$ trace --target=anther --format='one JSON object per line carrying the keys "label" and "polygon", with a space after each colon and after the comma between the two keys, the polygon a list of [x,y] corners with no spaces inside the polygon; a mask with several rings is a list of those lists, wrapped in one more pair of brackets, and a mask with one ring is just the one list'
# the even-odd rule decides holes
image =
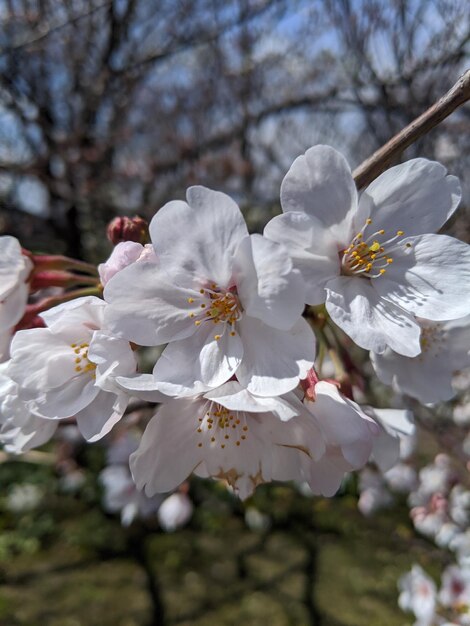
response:
{"label": "anther", "polygon": [[192,304],[194,301],[195,300],[191,297],[190,297],[188,298],[187,299],[188,303]]}

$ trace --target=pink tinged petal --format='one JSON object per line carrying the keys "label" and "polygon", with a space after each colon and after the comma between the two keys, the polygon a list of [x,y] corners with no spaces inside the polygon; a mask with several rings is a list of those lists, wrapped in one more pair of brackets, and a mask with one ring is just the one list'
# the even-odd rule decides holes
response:
{"label": "pink tinged petal", "polygon": [[159,408],[158,412],[150,421],[142,437],[138,450],[130,456],[130,466],[133,478],[139,490],[144,489],[147,496],[170,491],[174,489],[189,476],[202,460],[202,453],[197,444],[198,440],[198,417],[205,409],[205,402],[195,401],[184,399],[174,399]]}
{"label": "pink tinged petal", "polygon": [[123,241],[116,245],[107,261],[98,265],[98,271],[102,285],[105,286],[108,281],[117,273],[129,265],[138,260],[145,248],[139,243],[131,241]]}
{"label": "pink tinged petal", "polygon": [[39,413],[45,417],[52,419],[58,419],[72,417],[91,403],[96,397],[100,393],[100,389],[94,385],[94,381],[87,373],[83,373],[68,381],[61,387],[46,391],[38,396],[35,400]]}
{"label": "pink tinged petal", "polygon": [[113,427],[123,416],[128,404],[129,398],[126,394],[116,394],[100,391],[96,396],[94,400],[80,411],[76,413],[76,419],[78,428],[85,439],[90,442],[96,442],[110,432]]}
{"label": "pink tinged petal", "polygon": [[231,264],[239,241],[248,234],[247,228],[241,212],[236,203],[226,194],[200,186],[187,189],[187,204],[180,201],[170,202],[160,209],[150,223],[150,233],[155,250],[163,268],[169,268],[170,273],[180,272],[191,275],[202,282],[212,281],[223,287],[227,287],[231,277]]}
{"label": "pink tinged petal", "polygon": [[322,304],[326,298],[325,284],[331,279],[339,275],[341,268],[338,253],[338,246],[330,236],[329,230],[325,228],[321,222],[314,217],[301,212],[287,212],[272,219],[266,226],[264,230],[264,236],[284,245],[292,259],[295,268],[299,270],[305,283],[306,294],[305,303],[313,305]]}
{"label": "pink tinged petal", "polygon": [[[162,392],[169,395],[186,395],[191,391],[196,393],[203,387],[216,387],[230,379],[237,369],[242,360],[244,348],[238,333],[232,336],[229,326],[222,323],[214,324],[209,320],[201,325],[192,337],[168,344],[154,367],[153,376],[158,382],[158,389]],[[221,337],[216,341],[215,336]]]}
{"label": "pink tinged petal", "polygon": [[129,266],[117,274],[105,287],[104,296],[109,304],[105,315],[106,327],[117,335],[144,346],[154,346],[189,337],[197,330],[193,320],[190,316],[192,308],[190,302],[200,295],[193,290],[181,287],[170,280],[169,276],[154,264],[142,262]]}
{"label": "pink tinged petal", "polygon": [[391,253],[393,262],[385,275],[374,281],[374,286],[379,294],[417,316],[431,320],[443,320],[456,319],[467,315],[470,309],[470,246],[449,236],[429,234],[407,239]]}
{"label": "pink tinged petal", "polygon": [[347,246],[351,237],[351,222],[357,206],[357,191],[352,177],[350,168],[346,160],[339,152],[328,146],[319,145],[309,149],[306,153],[295,160],[283,181],[281,187],[281,203],[283,211],[300,211],[317,218],[338,242]]}
{"label": "pink tinged petal", "polygon": [[285,248],[278,244],[267,239],[260,235],[255,234],[241,240],[236,253],[233,270],[235,282],[240,300],[246,315],[263,320],[266,324],[282,330],[289,330],[301,316],[304,307],[305,291],[301,276],[298,271],[293,269],[292,262]]}
{"label": "pink tinged petal", "polygon": [[446,168],[439,163],[418,158],[390,168],[367,187],[361,196],[356,221],[356,229],[362,228],[367,218],[372,218],[374,226],[393,236],[397,230],[403,230],[408,237],[438,231],[456,209],[460,201],[461,193],[459,180],[453,176],[446,176]]}
{"label": "pink tinged petal", "polygon": [[[395,351],[408,356],[416,356],[421,350],[419,341],[420,329],[413,316],[397,306],[381,298],[369,280],[357,277],[338,277],[328,283],[326,307],[333,321],[361,347],[379,353],[383,352],[388,345]],[[379,283],[383,277],[374,280]]]}
{"label": "pink tinged petal", "polygon": [[242,386],[246,387],[251,393],[261,396],[274,396],[281,395],[290,391],[296,387],[300,378],[305,378],[309,369],[313,366],[315,355],[315,337],[313,331],[305,320],[301,317],[290,331],[282,331],[271,327],[256,318],[244,317],[238,325],[244,348],[243,360],[236,373],[238,379]]}

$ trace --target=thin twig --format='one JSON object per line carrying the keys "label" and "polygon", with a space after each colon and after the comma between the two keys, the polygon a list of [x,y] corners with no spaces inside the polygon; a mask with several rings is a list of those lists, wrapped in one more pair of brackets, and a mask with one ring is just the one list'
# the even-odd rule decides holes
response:
{"label": "thin twig", "polygon": [[467,70],[458,80],[452,88],[437,102],[402,130],[354,170],[353,174],[356,184],[359,189],[366,186],[374,180],[408,147],[439,124],[455,110],[470,99],[470,70]]}

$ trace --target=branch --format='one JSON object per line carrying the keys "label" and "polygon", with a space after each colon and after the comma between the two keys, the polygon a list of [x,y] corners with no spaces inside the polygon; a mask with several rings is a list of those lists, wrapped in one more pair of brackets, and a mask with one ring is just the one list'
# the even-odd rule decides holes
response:
{"label": "branch", "polygon": [[467,70],[447,93],[436,103],[397,134],[358,167],[354,170],[353,175],[358,189],[363,188],[377,178],[404,150],[439,124],[455,110],[470,99],[470,70]]}

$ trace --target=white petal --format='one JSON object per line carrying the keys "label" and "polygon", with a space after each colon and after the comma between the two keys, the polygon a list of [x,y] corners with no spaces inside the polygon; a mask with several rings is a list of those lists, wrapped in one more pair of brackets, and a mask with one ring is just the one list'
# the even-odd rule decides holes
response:
{"label": "white petal", "polygon": [[201,325],[192,337],[170,343],[165,349],[155,365],[153,372],[155,379],[159,382],[158,389],[162,392],[169,395],[186,395],[190,391],[197,393],[202,386],[215,387],[229,380],[238,368],[243,356],[243,344],[238,334],[232,336],[227,325],[225,330],[220,330],[220,340],[215,340],[215,336],[222,324],[215,325],[209,320]]}
{"label": "white petal", "polygon": [[267,238],[280,243],[286,247],[292,259],[295,268],[301,272],[306,291],[305,302],[312,305],[322,304],[326,298],[325,284],[331,279],[339,275],[340,267],[337,244],[331,238],[328,230],[315,218],[304,213],[296,212],[287,212],[272,219],[265,227],[264,234]]}
{"label": "white petal", "polygon": [[290,391],[296,387],[300,378],[305,378],[309,369],[312,367],[315,356],[315,337],[313,331],[305,320],[301,318],[290,331],[281,331],[268,326],[256,318],[252,318],[245,316],[239,323],[240,334],[243,342],[244,350],[243,360],[236,373],[238,381],[252,393],[262,396],[272,396],[281,395]]}
{"label": "white petal", "polygon": [[0,303],[0,332],[5,332],[20,321],[25,311],[29,290],[28,285],[24,283],[19,283],[16,288],[11,292]]}
{"label": "white petal", "polygon": [[66,382],[63,386],[45,392],[35,399],[39,412],[46,417],[59,419],[73,416],[84,408],[93,401],[100,391],[100,389],[94,385],[93,379],[85,372]]}
{"label": "white petal", "polygon": [[351,232],[351,221],[357,206],[357,192],[348,163],[340,153],[328,146],[319,145],[309,149],[306,153],[295,160],[283,181],[281,187],[281,203],[283,211],[300,211],[316,217],[325,227],[329,229],[332,236],[346,247],[349,243]]}
{"label": "white petal", "polygon": [[234,262],[234,277],[241,303],[248,316],[259,318],[269,325],[282,330],[289,330],[300,317],[304,308],[305,294],[303,282],[299,273],[293,269],[292,262],[285,248],[259,235],[255,234],[242,239],[238,247]]}
{"label": "white petal", "polygon": [[116,392],[116,386],[113,381],[117,376],[135,374],[137,367],[136,357],[128,341],[116,337],[112,337],[98,331],[94,333],[93,338],[89,346],[88,357],[91,362],[97,365],[95,373],[96,377],[96,384],[106,391]]}
{"label": "white petal", "polygon": [[329,450],[320,460],[309,465],[310,472],[307,477],[308,484],[315,495],[321,495],[327,497],[333,496],[339,489],[345,473],[349,468],[343,457]]}
{"label": "white petal", "polygon": [[146,401],[158,403],[162,403],[169,399],[168,397],[158,391],[158,383],[152,374],[137,374],[134,376],[127,377],[123,376],[119,376],[116,378],[116,382],[122,389],[139,398]]}
{"label": "white petal", "polygon": [[405,311],[380,297],[368,280],[358,277],[338,277],[328,283],[326,307],[333,321],[361,347],[379,353],[383,352],[388,345],[397,352],[409,356],[416,356],[421,350],[419,341],[420,329],[414,318]]}
{"label": "white petal", "polygon": [[426,404],[446,401],[452,398],[455,394],[452,384],[452,380],[455,369],[450,366],[447,358],[426,350],[414,358],[407,358],[396,353],[391,350],[387,350],[381,355],[371,353],[371,360],[375,371],[379,379],[386,384],[392,386],[397,392],[409,395]]}
{"label": "white petal", "polygon": [[62,385],[76,376],[74,357],[74,349],[63,340],[62,336],[52,333],[49,328],[36,328],[19,331],[14,336],[11,347],[12,358],[7,367],[8,375],[21,386],[41,391],[45,391]]}
{"label": "white petal", "polygon": [[58,426],[56,421],[41,418],[30,415],[20,426],[16,425],[14,420],[9,421],[1,427],[0,440],[3,444],[6,452],[16,454],[20,454],[42,445],[50,440],[53,436]]}
{"label": "white petal", "polygon": [[389,470],[398,462],[400,455],[400,440],[397,434],[393,435],[384,429],[374,441],[373,446],[372,458],[383,473]]}
{"label": "white petal", "polygon": [[254,413],[273,412],[283,421],[287,421],[303,412],[303,408],[302,404],[293,393],[283,397],[265,397],[255,396],[241,386],[239,382],[235,381],[230,381],[221,386],[204,394],[205,398],[213,400],[225,407],[231,410],[252,412]]}
{"label": "white petal", "polygon": [[155,250],[163,268],[171,268],[172,274],[176,270],[190,274],[201,281],[213,281],[223,287],[227,287],[231,277],[231,261],[240,240],[249,233],[240,210],[234,201],[228,195],[199,186],[188,188],[187,195],[188,204],[180,201],[170,202],[160,209],[150,223],[150,233]]}
{"label": "white petal", "polygon": [[138,490],[144,489],[147,496],[170,491],[174,489],[187,478],[202,460],[202,454],[197,445],[198,439],[197,431],[199,413],[204,410],[205,403],[183,399],[175,399],[160,407],[157,413],[150,421],[142,437],[138,450],[131,455],[130,460],[131,471]]}
{"label": "white petal", "polygon": [[85,328],[90,336],[93,330],[101,329],[103,322],[103,318],[106,304],[102,299],[92,296],[73,299],[41,313],[41,316],[47,325],[54,333],[75,331],[81,337],[82,330],[77,331],[78,328]]}
{"label": "white petal", "polygon": [[403,230],[408,237],[438,231],[456,209],[460,201],[461,191],[458,179],[453,176],[446,176],[446,168],[439,163],[418,158],[388,169],[366,188],[360,199],[356,225],[357,229],[361,228],[369,216],[373,221],[373,225],[386,231],[386,235],[394,235],[397,230]]}
{"label": "white petal", "polygon": [[153,346],[188,337],[195,332],[196,328],[190,315],[194,307],[189,302],[200,294],[191,289],[182,287],[170,281],[169,276],[153,263],[138,262],[124,269],[110,280],[105,287],[104,296],[109,305],[106,311],[106,327],[116,334],[143,346]]}
{"label": "white petal", "polygon": [[373,434],[379,432],[379,427],[367,415],[363,413],[357,405],[340,394],[336,386],[325,381],[320,381],[315,387],[316,398],[315,402],[307,402],[306,406],[314,415],[329,446],[342,446],[359,441],[371,442]]}
{"label": "white petal", "polygon": [[124,393],[117,395],[112,393],[100,392],[92,402],[76,414],[77,425],[84,438],[91,442],[97,441],[110,432],[112,428],[122,417],[127,406],[129,398]]}
{"label": "white petal", "polygon": [[[468,314],[470,309],[470,246],[452,237],[431,234],[407,239],[392,252],[393,263],[387,270],[386,274],[374,281],[374,286],[379,294],[417,316],[431,320],[446,320],[459,318]],[[410,243],[412,247],[406,247],[406,243]]]}
{"label": "white petal", "polygon": [[410,436],[414,434],[415,428],[412,411],[400,409],[387,409],[373,408],[373,412],[372,416],[379,421],[382,426],[389,431],[398,433],[405,436]]}
{"label": "white petal", "polygon": [[0,302],[18,287],[19,282],[26,280],[32,267],[30,259],[23,255],[20,243],[17,239],[11,236],[0,236]]}

